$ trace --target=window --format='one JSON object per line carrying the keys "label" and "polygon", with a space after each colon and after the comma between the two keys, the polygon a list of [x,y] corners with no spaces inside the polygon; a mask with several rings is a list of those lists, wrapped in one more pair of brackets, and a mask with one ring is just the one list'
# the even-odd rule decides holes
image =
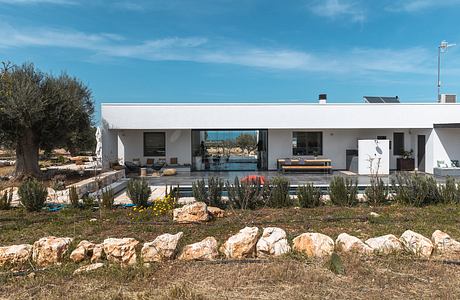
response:
{"label": "window", "polygon": [[394,145],[393,150],[393,154],[396,155],[403,155],[404,149],[404,133],[400,133],[396,132],[393,135],[393,143]]}
{"label": "window", "polygon": [[163,132],[145,132],[144,135],[144,155],[145,157],[154,156],[164,156],[166,155],[165,146],[165,133]]}
{"label": "window", "polygon": [[322,155],[323,150],[322,147],[322,132],[293,132],[292,147],[294,156],[311,155]]}

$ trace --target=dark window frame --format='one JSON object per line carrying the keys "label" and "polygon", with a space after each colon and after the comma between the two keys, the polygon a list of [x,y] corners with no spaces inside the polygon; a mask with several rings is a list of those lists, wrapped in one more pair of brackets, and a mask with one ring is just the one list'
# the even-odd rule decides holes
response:
{"label": "dark window frame", "polygon": [[404,132],[394,132],[393,135],[393,155],[397,156],[401,156],[404,154],[405,148],[405,137]]}
{"label": "dark window frame", "polygon": [[[166,133],[164,132],[144,132],[143,135],[143,151],[144,157],[165,157],[166,155]],[[151,146],[152,149],[147,149],[146,146],[146,136],[148,135],[161,135],[162,141],[162,145],[159,145]]]}
{"label": "dark window frame", "polygon": [[[318,156],[324,155],[323,154],[323,132],[321,131],[293,131],[292,134],[291,146],[292,148],[292,155],[295,156],[310,156],[314,155],[315,150],[316,151]],[[314,149],[309,149],[308,142],[308,135],[312,135],[310,134],[319,134],[319,141],[318,152]],[[305,147],[304,151],[299,147],[298,146],[294,148],[292,143],[294,139],[297,134],[302,134],[306,138],[305,143]],[[299,143],[299,137],[297,137],[297,146]]]}

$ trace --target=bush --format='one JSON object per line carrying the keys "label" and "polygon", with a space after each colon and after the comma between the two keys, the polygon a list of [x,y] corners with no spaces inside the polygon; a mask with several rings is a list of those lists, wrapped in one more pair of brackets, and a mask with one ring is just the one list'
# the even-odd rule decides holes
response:
{"label": "bush", "polygon": [[320,206],[323,204],[321,200],[321,193],[320,189],[313,186],[313,184],[309,183],[308,184],[301,186],[298,187],[297,192],[297,197],[299,204],[300,207],[307,208],[312,208]]}
{"label": "bush", "polygon": [[176,200],[171,194],[164,197],[157,199],[154,201],[152,209],[154,217],[163,216],[168,214],[172,214],[172,210],[174,209],[176,205]]}
{"label": "bush", "polygon": [[443,203],[458,204],[460,203],[460,189],[457,185],[455,179],[451,177],[447,177],[446,182],[444,185],[440,185],[439,187],[440,195],[441,193],[441,198]]}
{"label": "bush", "polygon": [[104,209],[109,210],[113,208],[114,198],[114,194],[112,189],[104,189],[103,191],[102,189],[101,202],[101,208]]}
{"label": "bush", "polygon": [[339,176],[334,176],[330,183],[329,190],[330,200],[332,204],[340,206],[353,206],[357,204],[357,195],[358,191],[357,186],[357,181],[350,178],[346,178]]}
{"label": "bush", "polygon": [[46,187],[42,183],[35,179],[26,179],[20,186],[18,190],[18,196],[19,194],[21,204],[25,207],[27,211],[38,211],[42,209],[46,200],[48,194]]}
{"label": "bush", "polygon": [[1,195],[0,193],[0,210],[8,210],[11,208],[11,204],[13,196],[13,190],[12,188],[8,190],[6,188]]}
{"label": "bush", "polygon": [[289,194],[290,187],[290,183],[288,179],[283,177],[276,177],[271,180],[270,185],[270,195],[268,203],[268,207],[277,208],[288,207],[293,206],[293,202]]}
{"label": "bush", "polygon": [[266,199],[264,195],[268,194],[266,193],[267,185],[261,185],[256,183],[250,182],[240,182],[237,176],[232,185],[227,180],[226,186],[228,193],[229,203],[232,208],[237,209],[250,209],[252,210],[261,207],[265,205]]}
{"label": "bush", "polygon": [[382,179],[378,178],[372,178],[370,183],[371,185],[366,188],[365,191],[365,197],[369,205],[376,206],[385,204],[388,200],[388,196],[389,192],[388,186],[384,183]]}
{"label": "bush", "polygon": [[83,195],[82,200],[83,204],[83,208],[88,209],[93,208],[94,206],[95,198],[89,195],[89,193],[87,193]]}
{"label": "bush", "polygon": [[131,201],[138,206],[147,206],[149,197],[150,197],[151,193],[151,192],[150,188],[146,180],[141,179],[131,179],[128,183],[127,190],[127,194]]}
{"label": "bush", "polygon": [[226,203],[222,201],[222,194],[224,187],[224,182],[217,177],[210,177],[208,180],[208,188],[206,188],[206,184],[204,179],[198,180],[192,184],[193,197],[198,201],[204,202],[209,206],[213,206],[218,207],[224,209],[226,208]]}
{"label": "bush", "polygon": [[66,186],[65,184],[66,176],[67,175],[62,174],[58,174],[53,177],[51,181],[50,187],[56,191],[58,191],[65,190]]}
{"label": "bush", "polygon": [[432,177],[418,174],[400,173],[396,175],[396,179],[392,179],[392,185],[395,193],[394,200],[398,203],[406,205],[410,205],[418,207],[442,202],[442,198],[438,188],[436,180]]}
{"label": "bush", "polygon": [[75,186],[71,186],[69,189],[69,199],[70,203],[73,208],[78,208],[80,206],[79,202],[79,198],[76,187]]}

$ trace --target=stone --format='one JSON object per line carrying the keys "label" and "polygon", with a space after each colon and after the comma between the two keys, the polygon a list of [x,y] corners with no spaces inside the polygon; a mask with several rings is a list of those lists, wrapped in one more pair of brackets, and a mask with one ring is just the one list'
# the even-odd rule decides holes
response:
{"label": "stone", "polygon": [[442,231],[438,230],[436,230],[432,235],[431,240],[433,244],[435,249],[435,253],[439,255],[450,256],[455,256],[459,257],[460,255],[460,242],[457,241],[453,239],[446,233]]}
{"label": "stone", "polygon": [[329,257],[334,251],[335,244],[332,238],[326,235],[319,233],[304,233],[293,239],[293,249],[304,254],[308,256],[308,257],[319,258]]}
{"label": "stone", "polygon": [[86,240],[82,240],[77,246],[75,250],[70,254],[70,259],[76,263],[78,263],[91,256],[94,248],[95,244]]}
{"label": "stone", "polygon": [[177,170],[173,168],[167,168],[169,169],[165,169],[162,174],[164,175],[162,176],[173,176],[177,174]]}
{"label": "stone", "polygon": [[225,254],[226,258],[237,258],[235,259],[254,257],[255,255],[256,246],[258,235],[258,227],[245,227],[236,234],[232,236],[221,246],[220,251]]}
{"label": "stone", "polygon": [[183,232],[180,232],[174,235],[170,234],[165,234],[161,235],[156,238],[152,242],[144,243],[141,252],[141,256],[144,262],[158,262],[173,259],[176,252],[177,245],[180,239],[183,235]]}
{"label": "stone", "polygon": [[105,265],[102,263],[93,263],[95,264],[86,265],[79,268],[74,271],[73,275],[78,275],[78,274],[90,272],[103,267]]}
{"label": "stone", "polygon": [[397,237],[391,234],[387,234],[389,235],[378,236],[380,237],[371,238],[365,241],[366,244],[372,248],[374,253],[379,254],[394,254],[402,252],[403,248],[402,244],[401,243]]}
{"label": "stone", "polygon": [[430,240],[422,235],[417,233],[410,230],[407,230],[401,235],[400,240],[406,250],[410,253],[424,258],[429,258],[434,250],[433,244]]}
{"label": "stone", "polygon": [[375,212],[370,212],[369,216],[370,215],[372,217],[376,218],[380,217],[380,214],[379,214]]}
{"label": "stone", "polygon": [[118,263],[122,266],[127,266],[136,264],[137,257],[135,248],[139,242],[133,238],[110,238],[104,240],[103,245],[104,252],[109,262]]}
{"label": "stone", "polygon": [[208,206],[207,208],[210,215],[214,218],[223,218],[225,215],[225,211],[223,209],[216,207]]}
{"label": "stone", "polygon": [[203,240],[199,242],[192,244],[187,245],[183,248],[182,252],[179,257],[180,260],[213,260],[218,257],[217,240],[213,237],[208,237]]}
{"label": "stone", "polygon": [[91,259],[91,263],[95,263],[102,259],[103,251],[103,244],[98,244],[94,246],[92,253]]}
{"label": "stone", "polygon": [[207,206],[204,202],[194,202],[196,203],[189,204],[182,207],[174,209],[173,214],[173,220],[180,223],[197,222],[205,222],[209,220],[210,216],[208,211]]}
{"label": "stone", "polygon": [[64,237],[60,237],[49,236],[40,239],[33,244],[33,251],[32,258],[35,263],[40,267],[44,267],[57,264],[61,264],[64,256],[68,249],[70,244],[73,240],[72,238]]}
{"label": "stone", "polygon": [[346,233],[341,233],[338,237],[335,242],[336,246],[336,250],[340,252],[353,252],[361,254],[371,254],[373,253],[373,249],[362,241],[362,240],[354,236],[350,235]]}
{"label": "stone", "polygon": [[28,244],[22,244],[20,245],[14,245],[10,246],[0,247],[0,267],[6,266],[14,268],[20,268],[26,264],[30,259],[32,255],[33,246]]}
{"label": "stone", "polygon": [[257,256],[260,257],[279,256],[287,253],[291,251],[291,248],[286,238],[286,233],[283,229],[275,227],[267,227],[269,228],[264,228],[262,236],[259,240],[256,245]]}

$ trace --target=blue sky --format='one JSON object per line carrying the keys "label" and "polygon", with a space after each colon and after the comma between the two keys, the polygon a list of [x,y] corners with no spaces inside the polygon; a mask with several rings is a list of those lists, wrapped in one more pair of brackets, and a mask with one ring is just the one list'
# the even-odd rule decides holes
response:
{"label": "blue sky", "polygon": [[[257,0],[136,0],[132,1],[76,0],[0,0],[0,59],[17,63],[34,62],[40,69],[58,74],[63,71],[78,77],[92,88],[96,103],[105,102],[315,102],[319,93],[328,93],[330,102],[362,102],[362,95],[399,95],[403,102],[433,102],[436,96],[437,46],[443,38],[453,43],[460,42],[460,0],[321,0],[297,0],[279,1]],[[460,46],[449,49],[443,56],[443,90],[449,93],[460,93]]]}

